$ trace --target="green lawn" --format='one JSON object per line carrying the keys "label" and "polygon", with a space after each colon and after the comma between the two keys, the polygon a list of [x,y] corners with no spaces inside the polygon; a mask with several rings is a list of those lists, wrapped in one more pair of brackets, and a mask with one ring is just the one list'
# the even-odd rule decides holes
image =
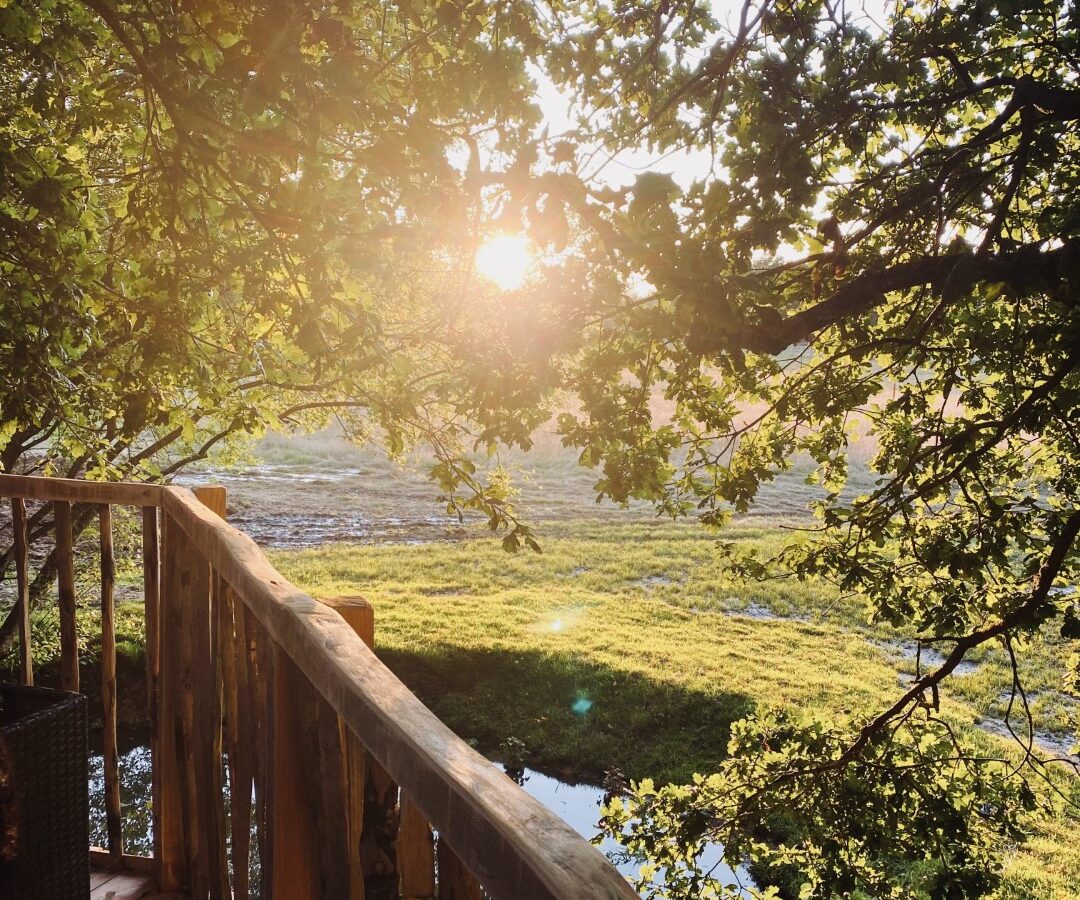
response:
{"label": "green lawn", "polygon": [[[746,586],[731,581],[716,558],[713,536],[694,526],[575,523],[545,528],[544,554],[504,554],[495,541],[396,546],[335,547],[273,555],[286,576],[317,596],[361,594],[375,603],[379,655],[455,730],[490,754],[522,742],[528,764],[565,777],[595,779],[612,766],[632,777],[678,780],[707,769],[724,755],[730,722],[752,710],[770,706],[819,707],[835,713],[875,710],[897,691],[901,674],[915,667],[890,644],[897,636],[869,624],[856,600],[839,598],[829,585],[781,581]],[[1002,897],[1080,898],[1080,822],[1059,811],[1033,824],[1033,839],[1010,856]],[[981,715],[994,714],[1010,684],[1008,669],[995,649],[978,656],[979,667],[945,686],[945,715],[988,749],[1000,741],[974,726]],[[1022,664],[1037,692],[1034,707],[1038,728],[1052,733],[1064,730],[1069,701],[1054,690],[1063,648],[1047,643],[1027,648]],[[774,525],[731,529],[724,537],[774,547],[783,537]],[[1063,779],[1064,788],[1078,798],[1076,779]]]}

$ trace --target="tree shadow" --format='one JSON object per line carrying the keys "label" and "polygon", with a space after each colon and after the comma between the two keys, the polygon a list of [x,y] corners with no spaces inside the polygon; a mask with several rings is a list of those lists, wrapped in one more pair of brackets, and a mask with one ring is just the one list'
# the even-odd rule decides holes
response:
{"label": "tree shadow", "polygon": [[[446,725],[484,754],[514,764],[523,763],[566,780],[599,782],[607,770],[616,769],[632,779],[651,777],[659,783],[688,780],[694,772],[709,772],[725,757],[731,723],[753,712],[754,704],[747,695],[726,691],[695,691],[572,656],[529,651],[439,645],[420,652],[378,647],[378,656]],[[523,759],[506,759],[522,750]]]}

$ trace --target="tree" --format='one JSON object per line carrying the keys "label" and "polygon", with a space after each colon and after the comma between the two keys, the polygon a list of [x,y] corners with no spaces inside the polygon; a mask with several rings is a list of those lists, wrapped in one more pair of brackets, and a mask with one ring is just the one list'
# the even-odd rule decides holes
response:
{"label": "tree", "polygon": [[[891,707],[862,722],[766,716],[737,727],[730,761],[693,787],[639,791],[609,814],[613,829],[632,823],[631,842],[668,866],[668,895],[722,893],[686,852],[719,835],[732,859],[748,853],[768,882],[806,884],[805,894],[975,896],[992,888],[999,843],[1020,833],[1034,778],[1053,779],[1035,754],[1015,773],[955,742],[938,696],[965,653],[994,641],[1012,655],[1051,629],[1072,640],[1080,631],[1073,584],[1077,578],[1080,217],[1077,213],[1080,19],[1076,4],[903,2],[874,19],[822,0],[745,0],[728,21],[703,0],[657,3],[263,3],[49,0],[0,6],[0,184],[0,316],[0,467],[96,477],[165,477],[233,435],[337,413],[351,427],[379,426],[393,449],[418,436],[432,441],[451,507],[473,506],[510,530],[508,548],[532,541],[511,515],[504,486],[478,480],[462,442],[526,444],[554,388],[570,389],[578,404],[559,421],[566,441],[602,471],[598,493],[718,524],[751,505],[760,485],[807,455],[824,490],[816,526],[774,559],[731,558],[750,577],[824,577],[865,598],[868,612],[942,649],[945,662],[922,673]],[[537,284],[496,299],[469,280],[471,253],[485,227],[525,228],[553,257]],[[652,171],[624,190],[593,178],[597,156],[643,145],[661,154],[688,147],[714,162],[688,187]],[[538,135],[530,62],[577,99],[582,117],[572,134]],[[876,489],[856,498],[844,489],[851,444],[861,434],[875,445]],[[655,421],[649,404],[659,391],[675,408],[670,420]]]}
{"label": "tree", "polygon": [[[1028,743],[1027,769],[979,759],[953,736],[938,699],[947,677],[973,648],[994,643],[1012,658],[1039,635],[1080,638],[1075,582],[1080,572],[1080,206],[1080,10],[1075,3],[986,2],[958,4],[919,0],[887,5],[880,18],[821,0],[746,0],[723,22],[713,4],[689,1],[651,5],[568,3],[549,49],[551,71],[580,98],[578,173],[584,176],[598,150],[614,154],[642,143],[661,154],[687,149],[711,156],[712,166],[688,187],[650,171],[625,190],[595,189],[582,206],[593,235],[576,249],[598,271],[619,272],[627,289],[594,291],[573,320],[588,323],[572,378],[581,406],[560,423],[567,442],[603,472],[597,491],[620,501],[645,497],[672,515],[694,514],[713,526],[750,507],[760,485],[805,455],[824,490],[815,525],[773,559],[734,558],[733,564],[752,577],[823,577],[864,599],[870,617],[904,628],[944,654],[877,716],[849,723],[768,718],[744,725],[721,772],[695,786],[656,792],[647,785],[609,815],[612,830],[633,826],[631,843],[670,868],[661,896],[698,896],[710,883],[685,856],[707,836],[722,839],[734,859],[748,852],[771,880],[796,870],[805,896],[976,896],[994,887],[993,841],[1014,837],[1033,782],[1051,777]],[[844,489],[852,443],[860,437],[874,445],[875,488],[859,497]],[[1028,704],[1017,673],[1012,720],[1020,732]],[[649,405],[658,392],[675,406],[670,419],[656,421]]]}
{"label": "tree", "polygon": [[[0,4],[0,280],[0,470],[104,478],[166,478],[228,440],[273,427],[318,425],[335,414],[351,433],[378,430],[392,452],[421,437],[432,444],[451,509],[479,508],[495,526],[510,522],[504,487],[480,481],[465,455],[461,436],[468,430],[493,440],[528,441],[528,386],[518,379],[518,416],[504,415],[498,392],[516,363],[503,347],[476,341],[492,296],[471,277],[473,250],[487,227],[478,161],[513,159],[531,149],[538,116],[523,61],[538,41],[532,21],[512,8],[470,0],[447,3],[190,3],[47,0]],[[46,533],[49,511],[45,506],[31,518],[31,536]],[[53,577],[47,564],[37,582]]]}

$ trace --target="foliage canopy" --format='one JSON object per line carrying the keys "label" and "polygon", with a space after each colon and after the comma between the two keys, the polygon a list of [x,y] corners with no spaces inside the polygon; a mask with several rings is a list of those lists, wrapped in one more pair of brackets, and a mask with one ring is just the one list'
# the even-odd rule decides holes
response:
{"label": "foliage canopy", "polygon": [[[480,508],[495,526],[513,521],[503,483],[482,484],[459,446],[464,435],[525,445],[557,387],[575,396],[558,427],[586,464],[602,467],[598,493],[718,524],[751,506],[759,485],[807,455],[823,488],[817,526],[773,559],[731,557],[750,576],[824,577],[865,598],[868,612],[944,649],[945,663],[922,674],[891,707],[867,722],[750,721],[732,745],[732,761],[692,794],[644,789],[610,810],[611,827],[638,820],[634,839],[660,859],[716,834],[779,880],[792,867],[806,897],[861,891],[877,896],[976,896],[993,888],[994,855],[1032,801],[1025,779],[1050,778],[1034,754],[1020,773],[968,754],[939,713],[939,690],[970,649],[993,640],[1011,653],[1036,636],[1080,637],[1075,591],[1080,527],[1080,311],[1080,90],[1080,12],[1074,2],[889,3],[876,18],[821,0],[750,0],[729,10],[696,0],[647,5],[566,0],[538,6],[479,2],[236,4],[49,0],[0,5],[1,278],[0,466],[107,475],[167,474],[236,433],[339,414],[351,428],[377,423],[395,450],[412,436],[431,440],[451,503]],[[525,227],[549,258],[533,285],[498,299],[471,279],[472,253],[484,229]],[[663,154],[688,148],[711,163],[689,183],[651,170],[623,189],[597,177],[596,158],[642,145]],[[581,119],[567,135],[540,133],[530,63],[576,99]],[[877,489],[857,497],[843,489],[853,444],[872,444]],[[725,890],[688,866],[687,880],[671,879],[670,896]],[[867,806],[865,836],[852,834],[851,805]],[[909,830],[897,841],[880,839],[899,821]],[[661,420],[653,408],[661,395],[673,411]],[[532,538],[516,525],[507,545]]]}
{"label": "foliage canopy", "polygon": [[[750,577],[821,576],[865,598],[869,616],[904,628],[945,654],[877,718],[852,724],[761,720],[747,725],[714,784],[686,793],[644,790],[610,812],[613,830],[642,817],[632,843],[676,864],[706,834],[719,835],[775,873],[792,864],[802,872],[805,897],[862,891],[875,896],[977,896],[993,888],[991,845],[975,834],[986,826],[1009,832],[1045,772],[1035,760],[1025,774],[970,757],[938,710],[941,685],[971,648],[993,640],[1011,655],[1028,640],[1080,638],[1077,601],[1080,439],[1080,240],[1078,211],[1080,10],[1073,3],[887,3],[877,19],[844,4],[744,2],[723,22],[709,3],[674,3],[651,9],[583,5],[553,52],[555,70],[586,98],[582,131],[610,152],[640,141],[663,153],[688,147],[711,156],[708,174],[688,185],[650,171],[610,199],[596,256],[647,287],[619,297],[594,297],[592,336],[573,375],[581,410],[560,422],[567,439],[604,470],[598,489],[616,499],[648,498],[673,515],[691,513],[714,525],[751,506],[759,485],[806,455],[824,489],[815,527],[773,559],[732,559]],[[872,446],[876,489],[861,497],[844,490],[849,457],[858,441]],[[748,845],[755,824],[772,820],[790,831],[787,846]],[[671,897],[724,890],[689,865],[689,880],[668,886]],[[937,860],[917,877],[893,869],[894,858]],[[665,422],[652,412],[658,392],[674,406]],[[1018,678],[1015,709],[1027,710]],[[860,831],[881,815],[875,836]]]}

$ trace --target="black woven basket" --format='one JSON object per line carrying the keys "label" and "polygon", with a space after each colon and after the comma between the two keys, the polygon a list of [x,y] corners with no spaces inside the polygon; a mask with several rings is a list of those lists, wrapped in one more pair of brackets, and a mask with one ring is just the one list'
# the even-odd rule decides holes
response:
{"label": "black woven basket", "polygon": [[14,842],[9,841],[7,859],[0,858],[0,897],[9,900],[83,900],[89,896],[89,827],[86,698],[82,695],[53,690],[0,684],[0,767],[7,771],[7,796],[0,796],[3,805],[1,818],[14,824]]}

